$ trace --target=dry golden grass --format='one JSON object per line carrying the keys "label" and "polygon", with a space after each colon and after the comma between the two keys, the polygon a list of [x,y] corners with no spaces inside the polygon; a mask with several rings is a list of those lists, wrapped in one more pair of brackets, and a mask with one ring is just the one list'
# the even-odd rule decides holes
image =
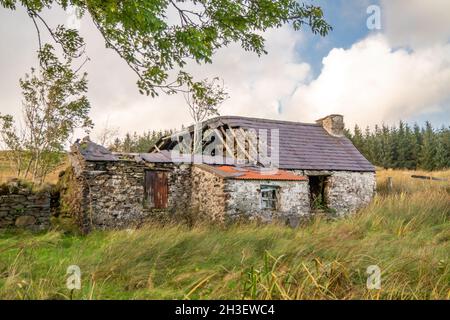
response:
{"label": "dry golden grass", "polygon": [[[380,194],[398,193],[405,192],[410,192],[429,189],[445,189],[449,187],[450,183],[450,169],[446,170],[430,172],[421,170],[400,170],[389,169],[385,170],[377,170],[376,177],[377,175],[377,189]],[[446,179],[445,181],[429,180],[420,179],[410,177],[413,175],[418,175]],[[392,177],[392,190],[389,190],[387,185],[388,177]]]}
{"label": "dry golden grass", "polygon": [[[9,180],[17,177],[16,173],[14,168],[8,159],[6,153],[8,151],[0,151],[0,184],[8,181]],[[53,170],[46,178],[44,182],[51,184],[55,184],[58,180],[59,173],[66,168],[68,164],[67,158],[63,163]]]}
{"label": "dry golden grass", "polygon": [[[190,228],[184,225],[148,225],[137,230],[100,231],[84,236],[68,235],[56,230],[40,234],[0,231],[0,299],[69,299],[72,293],[65,287],[67,266],[77,264],[82,270],[82,289],[74,292],[74,299],[324,299],[450,299],[450,193],[449,182],[417,180],[407,177],[414,172],[378,171],[379,192],[370,205],[351,216],[334,221],[319,218],[298,229],[277,225],[236,225],[227,228],[203,225]],[[379,265],[382,281],[380,290],[368,290],[366,286],[368,265]],[[393,177],[394,190],[387,192],[385,182],[388,176]],[[432,173],[440,177],[448,177],[449,171]]]}

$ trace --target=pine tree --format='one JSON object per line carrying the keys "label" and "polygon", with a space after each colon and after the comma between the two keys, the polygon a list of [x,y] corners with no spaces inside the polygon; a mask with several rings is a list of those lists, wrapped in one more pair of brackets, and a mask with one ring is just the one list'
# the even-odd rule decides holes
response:
{"label": "pine tree", "polygon": [[355,146],[361,153],[365,153],[365,149],[364,146],[362,133],[358,125],[355,125],[354,130],[352,141]]}
{"label": "pine tree", "polygon": [[435,165],[436,169],[442,169],[450,167],[450,132],[444,127],[442,127],[440,131],[438,133],[436,137],[436,144]]}
{"label": "pine tree", "polygon": [[384,124],[380,127],[376,124],[373,131],[367,126],[363,135],[358,125],[355,126],[353,134],[350,130],[345,130],[345,135],[349,138],[362,154],[374,165],[389,168],[415,169],[420,168],[427,170],[436,170],[450,167],[450,127],[443,127],[439,130],[435,130],[428,121],[422,129],[416,122],[412,129],[407,123],[400,121],[397,128],[396,126],[390,127]]}
{"label": "pine tree", "polygon": [[422,130],[423,140],[419,158],[419,167],[425,170],[434,170],[436,167],[435,157],[436,153],[436,143],[435,134],[430,122],[426,121],[426,125],[424,130]]}
{"label": "pine tree", "polygon": [[387,168],[392,168],[393,166],[392,155],[392,144],[391,133],[389,128],[387,125],[383,124],[381,130],[381,140],[380,142],[381,146],[380,163],[382,167]]}
{"label": "pine tree", "polygon": [[415,142],[414,136],[409,126],[402,121],[400,121],[399,126],[397,133],[397,154],[396,168],[400,168],[413,169],[416,167],[416,162],[414,154]]}

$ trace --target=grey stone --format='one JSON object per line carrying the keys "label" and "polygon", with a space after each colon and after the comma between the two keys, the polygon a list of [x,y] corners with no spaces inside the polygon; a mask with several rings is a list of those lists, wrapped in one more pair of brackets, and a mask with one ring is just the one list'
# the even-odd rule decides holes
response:
{"label": "grey stone", "polygon": [[35,224],[36,222],[36,218],[33,216],[20,216],[16,219],[15,224],[18,227],[27,227]]}

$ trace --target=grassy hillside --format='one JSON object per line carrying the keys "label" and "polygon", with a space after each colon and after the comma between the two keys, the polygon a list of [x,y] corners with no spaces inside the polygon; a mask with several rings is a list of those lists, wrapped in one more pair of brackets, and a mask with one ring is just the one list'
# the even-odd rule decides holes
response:
{"label": "grassy hillside", "polygon": [[[450,244],[450,182],[416,180],[409,178],[409,173],[398,171],[383,171],[378,173],[379,192],[373,203],[353,216],[335,221],[317,219],[298,229],[275,225],[262,226],[244,225],[227,228],[200,226],[189,228],[179,225],[165,226],[151,225],[138,230],[95,232],[85,237],[63,234],[56,231],[35,235],[25,232],[0,232],[0,299],[69,299],[72,293],[65,287],[67,266],[75,264],[82,270],[82,290],[72,292],[73,299],[152,299],[157,298],[170,299],[239,298],[253,299],[450,299],[450,266],[449,262]],[[366,290],[366,268],[370,265],[378,265],[382,272],[381,290]],[[390,193],[386,188],[386,176],[394,176],[394,188]],[[435,173],[435,175],[450,178],[450,171]]]}
{"label": "grassy hillside", "polygon": [[[9,180],[9,179],[16,178],[16,173],[14,168],[11,164],[8,158],[7,153],[9,151],[4,151],[0,150],[0,184]],[[62,164],[57,167],[46,177],[45,182],[48,183],[54,184],[57,182],[59,173],[66,168],[68,164],[68,160],[65,160]]]}

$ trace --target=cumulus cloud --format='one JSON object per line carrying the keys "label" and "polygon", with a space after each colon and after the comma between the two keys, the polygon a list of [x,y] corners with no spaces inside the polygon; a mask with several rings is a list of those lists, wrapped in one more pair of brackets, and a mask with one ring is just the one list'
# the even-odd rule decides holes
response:
{"label": "cumulus cloud", "polygon": [[286,118],[312,120],[329,113],[340,113],[345,115],[347,124],[352,126],[356,123],[364,125],[371,125],[383,122],[391,123],[400,119],[407,119],[412,116],[422,113],[441,111],[449,111],[450,87],[450,45],[436,46],[410,51],[400,49],[395,51],[391,48],[387,39],[383,34],[370,36],[347,49],[333,49],[323,60],[323,69],[319,76],[310,83],[299,86],[293,95],[286,108]]}
{"label": "cumulus cloud", "polygon": [[295,46],[302,42],[301,34],[287,27],[276,30],[272,30],[266,33],[268,55],[264,55],[258,58],[254,53],[244,52],[237,44],[222,50],[216,55],[213,65],[199,68],[192,71],[201,77],[209,75],[220,75],[224,80],[227,88],[230,93],[230,99],[223,104],[222,109],[223,114],[233,114],[247,116],[278,118],[282,116],[280,112],[280,106],[288,100],[296,88],[297,84],[306,80],[309,74],[310,68],[308,64],[300,61],[296,54]]}
{"label": "cumulus cloud", "polygon": [[[219,50],[215,56],[213,64],[200,66],[193,63],[188,68],[199,79],[218,76],[224,80],[226,88],[231,97],[221,107],[221,114],[234,114],[275,118],[279,116],[279,107],[294,91],[298,82],[304,81],[310,67],[299,60],[295,48],[302,40],[302,34],[287,26],[277,30],[270,30],[263,35],[267,40],[266,47],[270,54],[259,57],[253,53],[244,51],[238,44]],[[89,99],[91,103],[91,116],[97,125],[91,136],[96,136],[107,121],[110,127],[119,127],[121,134],[131,131],[141,132],[152,129],[169,128],[178,128],[183,124],[192,122],[182,95],[162,96],[153,99],[139,94],[136,85],[136,76],[120,58],[110,49],[106,49],[104,41],[87,16],[82,20],[80,31],[87,43],[87,53],[91,60],[85,67],[89,77]],[[35,51],[37,47],[36,35],[32,24],[24,9],[14,12],[4,11],[0,12],[0,38],[7,38],[8,46],[0,50],[0,68],[3,72],[0,78],[0,112],[21,116],[20,107],[21,96],[18,80],[35,62]],[[52,11],[45,14],[51,26],[67,22],[68,15],[61,11]],[[16,23],[14,34],[8,32],[9,26]],[[77,135],[83,134],[80,130]]]}
{"label": "cumulus cloud", "polygon": [[[321,73],[313,80],[310,67],[298,53],[298,46],[311,46],[315,43],[305,43],[301,33],[286,27],[264,33],[269,54],[258,58],[254,53],[244,52],[238,44],[219,50],[212,65],[190,65],[189,69],[199,79],[218,76],[223,79],[230,97],[221,107],[221,114],[274,118],[296,121],[311,121],[330,113],[344,113],[347,125],[351,126],[356,122],[364,126],[382,122],[390,122],[432,112],[450,113],[450,46],[448,42],[450,35],[450,0],[381,0],[383,23],[382,33],[371,35],[357,42],[349,48],[333,48],[324,59]],[[81,23],[81,31],[88,44],[87,48],[91,61],[87,66],[89,77],[89,96],[92,106],[91,116],[99,126],[98,131],[108,118],[110,127],[119,127],[121,133],[164,128],[177,128],[192,121],[182,95],[162,96],[155,99],[138,94],[136,83],[136,76],[114,52],[105,48],[103,39],[86,17]],[[0,50],[0,68],[2,72],[0,79],[0,112],[20,115],[20,92],[17,81],[33,63],[36,46],[36,34],[26,12],[22,11],[13,15],[8,11],[0,12],[0,35],[9,44]],[[66,22],[66,13],[58,12],[51,19],[52,25]],[[333,41],[332,34],[324,40]],[[14,34],[9,31],[14,24]]]}
{"label": "cumulus cloud", "polygon": [[384,22],[384,29],[392,46],[409,46],[413,48],[434,45],[438,43],[446,43],[450,38],[450,1],[446,0],[382,0],[382,15]]}
{"label": "cumulus cloud", "polygon": [[[279,118],[283,116],[280,112],[280,106],[287,101],[295,90],[298,83],[305,81],[309,74],[309,65],[300,61],[296,54],[295,46],[302,42],[302,34],[286,27],[276,30],[270,30],[265,34],[268,54],[260,57],[253,53],[244,51],[238,44],[219,50],[214,57],[214,63],[207,65],[190,64],[188,69],[197,79],[210,78],[218,76],[223,80],[230,98],[223,103],[220,109],[222,115],[236,115],[275,118]],[[120,126],[122,133],[131,130],[142,131],[155,128],[178,128],[183,124],[187,124],[192,122],[182,94],[169,96],[163,95],[154,99],[139,95],[135,83],[135,77],[118,58],[106,52],[100,46],[100,39],[95,40],[96,34],[87,34],[88,43],[97,43],[98,48],[92,49],[96,66],[89,69],[90,82],[91,99],[93,105],[92,116],[101,123],[105,122],[103,118],[109,117],[109,124],[116,127]]]}

